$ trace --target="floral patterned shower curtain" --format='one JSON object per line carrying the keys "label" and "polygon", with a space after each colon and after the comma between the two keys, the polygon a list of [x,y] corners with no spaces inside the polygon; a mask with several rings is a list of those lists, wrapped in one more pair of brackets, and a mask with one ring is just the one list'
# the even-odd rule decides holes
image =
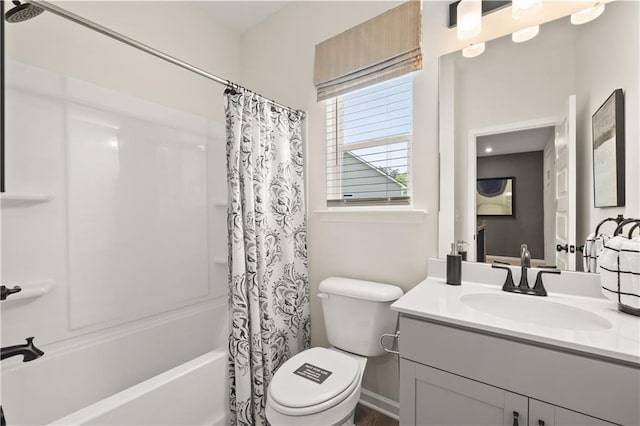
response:
{"label": "floral patterned shower curtain", "polygon": [[227,152],[229,275],[230,332],[229,341],[230,407],[233,425],[266,425],[264,410],[268,385],[276,370],[289,358],[310,345],[310,322],[302,143],[300,114],[277,107],[252,92],[239,88],[228,88],[225,93]]}

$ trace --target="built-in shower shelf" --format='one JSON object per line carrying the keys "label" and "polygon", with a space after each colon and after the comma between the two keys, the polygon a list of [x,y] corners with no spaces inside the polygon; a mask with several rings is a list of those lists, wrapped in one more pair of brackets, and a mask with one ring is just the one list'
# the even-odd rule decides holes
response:
{"label": "built-in shower shelf", "polygon": [[5,192],[0,194],[0,198],[2,207],[7,207],[26,206],[31,204],[47,202],[51,201],[54,196],[50,193],[41,193],[19,192]]}
{"label": "built-in shower shelf", "polygon": [[213,260],[215,264],[226,265],[228,264],[228,260],[227,256],[215,256],[214,255]]}
{"label": "built-in shower shelf", "polygon": [[37,281],[20,282],[2,283],[10,288],[17,286],[21,287],[21,291],[10,295],[6,300],[2,302],[3,304],[22,299],[29,299],[39,297],[51,291],[54,286],[54,280],[39,280]]}

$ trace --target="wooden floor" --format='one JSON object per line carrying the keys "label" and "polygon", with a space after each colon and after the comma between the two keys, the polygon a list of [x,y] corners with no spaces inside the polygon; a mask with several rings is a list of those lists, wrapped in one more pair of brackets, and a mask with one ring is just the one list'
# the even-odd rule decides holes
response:
{"label": "wooden floor", "polygon": [[372,409],[360,404],[358,404],[356,408],[355,417],[355,426],[398,426],[400,422]]}

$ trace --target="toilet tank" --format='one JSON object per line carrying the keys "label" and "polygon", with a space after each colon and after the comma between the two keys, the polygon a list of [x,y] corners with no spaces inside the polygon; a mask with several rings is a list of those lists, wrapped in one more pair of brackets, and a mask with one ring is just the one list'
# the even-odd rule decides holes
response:
{"label": "toilet tank", "polygon": [[337,277],[329,277],[320,283],[318,295],[321,299],[327,335],[330,344],[338,349],[364,356],[377,356],[386,354],[379,343],[380,336],[385,333],[394,333],[396,329],[398,313],[390,309],[390,305],[404,294],[402,289],[394,285]]}

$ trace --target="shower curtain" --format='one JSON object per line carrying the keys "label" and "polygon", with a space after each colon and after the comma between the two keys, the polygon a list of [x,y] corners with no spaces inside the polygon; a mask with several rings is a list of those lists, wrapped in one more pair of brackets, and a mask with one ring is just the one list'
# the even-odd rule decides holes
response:
{"label": "shower curtain", "polygon": [[273,105],[260,96],[241,88],[228,88],[225,93],[227,152],[229,275],[230,334],[229,341],[230,406],[232,425],[266,425],[264,410],[268,385],[276,370],[289,358],[310,345],[310,321],[307,261],[301,122],[301,115]]}

